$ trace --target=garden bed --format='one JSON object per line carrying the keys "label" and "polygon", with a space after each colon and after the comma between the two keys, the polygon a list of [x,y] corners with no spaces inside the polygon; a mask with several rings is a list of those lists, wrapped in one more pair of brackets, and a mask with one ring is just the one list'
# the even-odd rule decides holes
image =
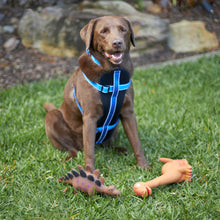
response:
{"label": "garden bed", "polygon": [[[39,81],[40,79],[44,80],[53,77],[57,77],[58,75],[67,76],[71,75],[78,64],[77,58],[62,58],[49,56],[30,48],[25,48],[21,43],[17,48],[9,53],[7,53],[1,46],[0,49],[0,89],[4,89],[15,85],[27,82]],[[171,24],[177,22],[183,19],[192,20],[199,20],[205,22],[207,29],[212,32],[215,32],[220,43],[220,2],[216,0],[213,6],[215,15],[213,20],[209,18],[208,13],[200,6],[186,9],[181,11],[174,7],[170,10],[159,15],[160,17],[169,19]],[[172,51],[166,46],[161,51],[150,54],[143,54],[138,58],[134,58],[133,61],[135,66],[139,66],[161,62],[162,61],[173,60],[202,53],[176,53]],[[24,8],[14,8],[6,7],[0,9],[0,13],[4,13],[6,15],[2,21],[1,19],[1,25],[5,25],[9,24],[11,18],[15,18],[20,19],[24,12]],[[17,32],[12,34],[0,34],[0,45],[2,45],[9,37],[15,36],[19,39]]]}

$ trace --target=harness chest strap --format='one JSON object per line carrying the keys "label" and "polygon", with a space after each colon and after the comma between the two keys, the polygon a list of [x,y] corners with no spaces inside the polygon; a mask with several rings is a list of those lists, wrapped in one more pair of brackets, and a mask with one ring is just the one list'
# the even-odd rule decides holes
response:
{"label": "harness chest strap", "polygon": [[114,116],[117,104],[117,99],[119,91],[120,77],[120,70],[115,70],[117,71],[114,71],[113,90],[112,95],[110,101],[110,105],[108,114],[105,121],[103,125],[102,131],[100,136],[96,143],[99,144],[103,142],[106,136],[108,131],[107,127],[110,123],[112,120],[113,116]]}
{"label": "harness chest strap", "polygon": [[[108,131],[113,130],[117,125],[119,121],[119,116],[114,124],[111,123],[114,116],[117,105],[117,103],[118,95],[120,91],[124,91],[125,92],[129,87],[131,83],[130,79],[129,82],[124,84],[120,84],[120,82],[121,70],[116,69],[118,70],[114,70],[113,75],[113,85],[105,85],[105,86],[98,83],[93,82],[90,80],[88,78],[83,72],[83,74],[88,83],[102,93],[107,94],[112,93],[110,99],[109,110],[103,125],[99,127],[97,127],[96,132],[97,133],[101,133],[97,141],[96,140],[96,144],[100,144],[104,142],[106,137],[108,133]],[[76,95],[75,87],[73,87],[73,90],[74,98],[81,113],[82,114],[83,114],[83,110],[78,101]]]}

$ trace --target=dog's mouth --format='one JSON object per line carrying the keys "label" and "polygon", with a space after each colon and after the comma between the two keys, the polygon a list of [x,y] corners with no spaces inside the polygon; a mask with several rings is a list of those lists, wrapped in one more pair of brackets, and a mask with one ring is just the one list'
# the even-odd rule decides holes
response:
{"label": "dog's mouth", "polygon": [[114,64],[121,64],[123,60],[123,57],[124,53],[120,51],[118,51],[111,53],[111,54],[107,52],[104,53],[105,55],[110,61],[111,62]]}

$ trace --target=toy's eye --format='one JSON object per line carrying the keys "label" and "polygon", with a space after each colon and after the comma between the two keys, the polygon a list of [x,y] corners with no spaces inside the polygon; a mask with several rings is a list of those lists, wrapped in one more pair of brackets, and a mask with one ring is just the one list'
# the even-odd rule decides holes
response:
{"label": "toy's eye", "polygon": [[109,191],[113,192],[115,189],[115,187],[114,186],[110,186]]}
{"label": "toy's eye", "polygon": [[103,34],[104,34],[109,32],[109,29],[108,28],[104,28],[99,32]]}

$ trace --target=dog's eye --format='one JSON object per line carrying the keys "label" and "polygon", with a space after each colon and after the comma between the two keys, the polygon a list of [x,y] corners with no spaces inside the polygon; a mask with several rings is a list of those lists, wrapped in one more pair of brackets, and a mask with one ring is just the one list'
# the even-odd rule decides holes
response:
{"label": "dog's eye", "polygon": [[110,30],[108,28],[104,28],[99,32],[103,34],[104,34],[108,32]]}
{"label": "dog's eye", "polygon": [[125,27],[121,26],[120,25],[119,30],[122,32],[127,32],[127,29]]}

